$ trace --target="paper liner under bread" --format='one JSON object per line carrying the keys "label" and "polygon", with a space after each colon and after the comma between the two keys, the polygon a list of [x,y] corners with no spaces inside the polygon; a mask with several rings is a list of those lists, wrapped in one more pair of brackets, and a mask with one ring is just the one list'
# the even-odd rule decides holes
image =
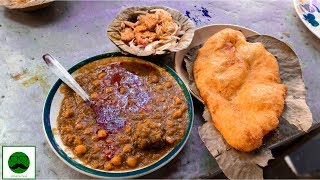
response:
{"label": "paper liner under bread", "polygon": [[[286,85],[288,88],[286,95],[285,104],[283,112],[279,119],[279,126],[265,137],[263,145],[255,151],[248,153],[240,152],[230,147],[225,141],[220,133],[216,129],[211,121],[211,117],[206,107],[203,116],[207,122],[199,128],[199,134],[202,140],[212,155],[217,161],[219,166],[226,176],[231,179],[263,179],[263,172],[261,168],[267,165],[268,160],[272,159],[271,149],[291,139],[298,134],[302,134],[308,131],[313,124],[312,115],[306,101],[306,91],[301,72],[301,69],[298,57],[292,49],[285,43],[273,37],[264,35],[258,35],[247,38],[247,41],[252,42],[259,42],[263,44],[267,50],[275,56],[278,61],[280,70],[280,76],[282,83]],[[189,75],[189,80],[188,84],[190,89],[197,95],[199,95],[198,90],[193,80],[193,63],[196,58],[197,52],[202,45],[201,45],[191,48],[184,58],[186,69]]]}

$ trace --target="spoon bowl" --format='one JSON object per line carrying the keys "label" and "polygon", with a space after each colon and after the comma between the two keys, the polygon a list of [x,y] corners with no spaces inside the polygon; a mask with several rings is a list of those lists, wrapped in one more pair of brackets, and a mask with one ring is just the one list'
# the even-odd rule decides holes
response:
{"label": "spoon bowl", "polygon": [[68,72],[54,57],[49,54],[45,54],[44,56],[43,54],[43,59],[47,65],[50,70],[66,84],[72,89],[86,102],[90,102],[90,99],[88,95],[80,86],[75,80]]}

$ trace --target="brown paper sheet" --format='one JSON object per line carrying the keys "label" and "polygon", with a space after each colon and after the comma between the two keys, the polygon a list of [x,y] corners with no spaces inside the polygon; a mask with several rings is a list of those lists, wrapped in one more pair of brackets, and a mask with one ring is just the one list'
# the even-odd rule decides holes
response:
{"label": "brown paper sheet", "polygon": [[[206,108],[205,109],[203,116],[207,122],[199,128],[199,134],[202,140],[212,155],[217,161],[221,169],[228,178],[233,179],[263,179],[263,171],[261,167],[267,166],[268,160],[273,158],[270,149],[275,147],[294,138],[299,134],[304,133],[309,130],[313,123],[311,112],[305,101],[306,95],[305,87],[302,76],[298,57],[290,47],[285,43],[270,36],[262,35],[258,35],[247,38],[247,41],[252,42],[261,42],[269,52],[273,54],[278,60],[280,71],[280,77],[283,84],[287,85],[288,89],[285,101],[285,106],[282,114],[279,120],[279,124],[276,130],[268,134],[264,139],[264,143],[261,148],[249,153],[240,152],[230,147],[224,140],[222,136],[215,128],[211,120],[211,117]],[[199,95],[198,91],[193,80],[193,75],[192,71],[193,67],[193,61],[195,60],[197,52],[201,45],[191,49],[185,57],[186,69],[189,74],[189,88],[197,95]]]}

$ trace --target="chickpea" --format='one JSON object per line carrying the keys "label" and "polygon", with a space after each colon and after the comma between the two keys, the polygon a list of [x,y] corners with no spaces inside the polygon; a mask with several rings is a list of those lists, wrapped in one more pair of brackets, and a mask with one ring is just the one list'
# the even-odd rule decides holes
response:
{"label": "chickpea", "polygon": [[80,122],[76,124],[75,126],[76,130],[77,128],[78,130],[83,128],[83,126]]}
{"label": "chickpea", "polygon": [[100,80],[97,79],[92,82],[93,86],[97,86],[100,85]]}
{"label": "chickpea", "polygon": [[183,117],[181,116],[183,115],[181,111],[182,110],[175,110],[177,111],[173,112],[172,117],[176,119],[177,118]]}
{"label": "chickpea", "polygon": [[169,120],[166,120],[166,125],[170,127],[174,126],[174,125],[173,121]]}
{"label": "chickpea", "polygon": [[80,137],[76,136],[74,140],[74,144],[77,145],[83,144],[82,143],[82,141]]}
{"label": "chickpea", "polygon": [[170,144],[174,143],[175,140],[172,138],[168,136],[166,136],[165,139],[166,142]]}
{"label": "chickpea", "polygon": [[62,140],[67,144],[65,145],[71,146],[74,142],[74,137],[75,139],[74,135],[70,134],[68,134],[62,133],[65,134],[62,138]]}
{"label": "chickpea", "polygon": [[170,128],[166,130],[166,134],[171,136],[172,135],[176,132],[176,130],[172,128]]}
{"label": "chickpea", "polygon": [[137,159],[134,157],[128,157],[126,161],[127,165],[131,167],[135,167],[137,164]]}
{"label": "chickpea", "polygon": [[166,83],[165,81],[165,85],[167,88],[171,88],[172,87],[172,83],[170,81],[167,81]]}
{"label": "chickpea", "polygon": [[108,87],[105,89],[105,93],[108,94],[114,91],[114,88],[112,87]]}
{"label": "chickpea", "polygon": [[98,164],[94,162],[93,161],[90,165],[91,167],[95,169],[98,168],[99,164]]}
{"label": "chickpea", "polygon": [[79,104],[83,102],[83,98],[82,100],[81,96],[76,94],[75,99],[76,104]]}
{"label": "chickpea", "polygon": [[106,162],[104,165],[104,169],[106,170],[110,170],[114,167],[113,166],[110,162]]}
{"label": "chickpea", "polygon": [[106,139],[106,142],[109,144],[113,142],[113,140],[111,139]]}
{"label": "chickpea", "polygon": [[[92,72],[88,74],[90,75],[89,76],[93,77],[97,74],[93,72]],[[80,76],[76,77],[77,78],[79,78],[79,80],[83,77],[78,77]]]}
{"label": "chickpea", "polygon": [[105,156],[100,156],[99,159],[100,161],[104,161],[105,160]]}
{"label": "chickpea", "polygon": [[94,145],[93,148],[93,152],[96,153],[100,151],[100,147],[96,145]]}
{"label": "chickpea", "polygon": [[64,85],[62,87],[61,85],[60,91],[61,93],[65,93],[68,92],[68,86]]}
{"label": "chickpea", "polygon": [[111,163],[116,166],[117,166],[121,165],[122,161],[121,163],[121,157],[118,155],[115,156],[111,159]]}
{"label": "chickpea", "polygon": [[155,113],[154,117],[155,119],[159,119],[162,118],[162,114],[158,113]]}
{"label": "chickpea", "polygon": [[106,85],[110,84],[111,81],[109,80],[103,80],[103,83]]}
{"label": "chickpea", "polygon": [[138,112],[140,114],[144,114],[146,112],[142,109],[139,109]]}
{"label": "chickpea", "polygon": [[93,99],[97,99],[98,97],[98,93],[96,92],[93,93],[89,96]]}
{"label": "chickpea", "polygon": [[120,93],[122,94],[126,93],[126,89],[124,87],[120,87],[119,90]]}
{"label": "chickpea", "polygon": [[160,84],[156,86],[156,89],[159,91],[163,90],[162,84],[161,86]]}
{"label": "chickpea", "polygon": [[71,108],[67,108],[63,111],[62,115],[63,117],[68,118],[72,117],[74,114],[73,110]]}
{"label": "chickpea", "polygon": [[111,154],[111,150],[110,149],[106,149],[102,152],[105,152],[103,153],[107,155]]}
{"label": "chickpea", "polygon": [[147,104],[146,107],[147,111],[152,110],[154,108],[149,104]]}
{"label": "chickpea", "polygon": [[85,116],[84,114],[79,114],[77,117],[77,122],[81,121]]}
{"label": "chickpea", "polygon": [[76,155],[80,156],[86,153],[87,151],[87,150],[86,146],[82,145],[79,145],[75,147],[74,152]]}
{"label": "chickpea", "polygon": [[181,112],[185,112],[187,109],[187,107],[186,106],[182,106],[181,108]]}
{"label": "chickpea", "polygon": [[126,134],[130,134],[131,132],[131,127],[126,127],[125,132]]}
{"label": "chickpea", "polygon": [[123,148],[123,152],[127,153],[131,152],[133,148],[132,147],[130,144],[126,144]]}
{"label": "chickpea", "polygon": [[94,141],[98,141],[99,139],[100,138],[96,135],[92,135],[92,140]]}
{"label": "chickpea", "polygon": [[106,73],[104,72],[98,74],[98,79],[101,79],[105,77],[106,75]]}
{"label": "chickpea", "polygon": [[141,154],[136,154],[134,157],[138,160],[140,157],[141,159]]}
{"label": "chickpea", "polygon": [[88,163],[92,160],[90,159],[84,159],[83,162],[84,165],[88,165]]}
{"label": "chickpea", "polygon": [[180,98],[176,97],[174,99],[175,104],[178,105],[182,103],[182,100]]}
{"label": "chickpea", "polygon": [[165,98],[163,97],[159,97],[158,100],[160,102],[164,102],[165,100]]}
{"label": "chickpea", "polygon": [[62,130],[66,133],[68,133],[72,132],[72,127],[68,125],[64,127],[63,128]]}
{"label": "chickpea", "polygon": [[107,131],[103,129],[99,129],[97,133],[98,137],[101,139],[103,139],[107,137]]}
{"label": "chickpea", "polygon": [[159,78],[155,75],[150,75],[150,78],[149,76],[150,80],[151,83],[155,83],[159,82]]}
{"label": "chickpea", "polygon": [[88,127],[90,128],[86,128],[84,131],[84,133],[85,135],[92,134],[92,128]]}

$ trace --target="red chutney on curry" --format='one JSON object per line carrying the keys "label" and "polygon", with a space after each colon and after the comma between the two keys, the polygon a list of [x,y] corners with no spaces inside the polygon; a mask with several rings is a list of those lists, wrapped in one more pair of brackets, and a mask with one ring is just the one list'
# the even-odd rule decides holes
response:
{"label": "red chutney on curry", "polygon": [[59,89],[64,95],[58,119],[58,129],[64,144],[72,150],[76,157],[78,157],[85,165],[89,165],[93,168],[111,171],[119,171],[140,168],[153,163],[165,155],[176,145],[181,141],[185,134],[188,123],[188,105],[182,90],[179,85],[171,75],[163,69],[151,63],[136,58],[126,57],[112,57],[93,62],[86,65],[79,69],[75,78],[80,85],[90,96],[92,102],[88,104],[83,101],[80,96],[64,85]]}

